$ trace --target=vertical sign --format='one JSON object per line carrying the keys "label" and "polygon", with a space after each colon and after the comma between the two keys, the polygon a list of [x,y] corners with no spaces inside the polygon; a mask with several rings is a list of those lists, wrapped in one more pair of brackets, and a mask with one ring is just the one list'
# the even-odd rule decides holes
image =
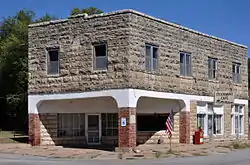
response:
{"label": "vertical sign", "polygon": [[127,118],[123,117],[121,119],[121,125],[122,127],[126,126],[126,119]]}

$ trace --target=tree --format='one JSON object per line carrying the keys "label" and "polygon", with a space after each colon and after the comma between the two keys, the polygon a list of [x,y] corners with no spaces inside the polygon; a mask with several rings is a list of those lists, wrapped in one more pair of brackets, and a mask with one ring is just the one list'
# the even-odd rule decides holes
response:
{"label": "tree", "polygon": [[78,8],[73,8],[71,11],[71,15],[75,15],[80,14],[87,13],[88,15],[99,14],[103,13],[103,11],[94,7],[90,6],[92,7],[80,9]]}
{"label": "tree", "polygon": [[47,13],[45,15],[40,18],[34,21],[38,23],[39,22],[43,22],[48,21],[55,20],[58,18],[56,17],[51,15]]}
{"label": "tree", "polygon": [[[0,128],[6,127],[10,129],[25,129],[25,131],[27,127],[28,111],[27,113],[28,107],[27,99],[28,93],[27,94],[28,87],[28,24],[35,23],[53,20],[57,17],[52,16],[47,13],[43,16],[39,18],[35,19],[35,14],[33,11],[25,10],[20,10],[15,16],[11,16],[4,18],[2,22],[0,22],[0,88]],[[71,15],[86,13],[90,15],[102,13],[102,10],[92,7],[81,9],[75,8],[71,11]]]}
{"label": "tree", "polygon": [[7,124],[7,126],[12,126],[8,129],[20,128],[18,129],[25,129],[21,127],[27,125],[27,109],[28,111],[27,102],[28,74],[28,25],[35,22],[48,21],[56,17],[53,17],[47,14],[44,16],[35,20],[35,15],[33,11],[20,10],[15,16],[11,16],[3,19],[3,21],[0,26],[0,87],[0,105],[1,109],[0,113],[0,126],[4,127],[3,124],[6,123],[11,123],[5,121],[12,121],[16,123]]}
{"label": "tree", "polygon": [[74,8],[71,10],[71,14],[69,15],[74,15],[81,14],[81,10],[78,8]]}

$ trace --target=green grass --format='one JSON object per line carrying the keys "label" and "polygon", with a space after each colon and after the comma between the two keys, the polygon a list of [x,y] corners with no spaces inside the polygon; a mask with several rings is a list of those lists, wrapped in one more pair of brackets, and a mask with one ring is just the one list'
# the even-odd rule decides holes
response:
{"label": "green grass", "polygon": [[0,138],[13,138],[14,136],[14,135],[13,131],[0,131]]}
{"label": "green grass", "polygon": [[28,138],[28,136],[24,134],[17,134],[15,138],[14,135],[14,131],[0,131],[0,144],[3,143],[26,143]]}

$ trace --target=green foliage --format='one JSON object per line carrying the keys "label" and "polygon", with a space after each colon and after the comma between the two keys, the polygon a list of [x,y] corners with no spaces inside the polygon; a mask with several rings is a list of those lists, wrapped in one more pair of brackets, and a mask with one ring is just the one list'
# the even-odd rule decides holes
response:
{"label": "green foliage", "polygon": [[[40,18],[35,18],[35,14],[33,11],[25,10],[20,10],[15,16],[11,16],[4,18],[2,22],[0,22],[0,87],[0,108],[1,106],[0,115],[0,128],[15,129],[27,129],[28,102],[27,96],[28,86],[28,25],[32,23],[44,22],[45,21],[55,20],[57,17],[52,16],[47,13]],[[98,14],[103,12],[99,9],[92,7],[82,9],[75,8],[71,11],[71,15],[83,13],[92,14]]]}
{"label": "green foliage", "polygon": [[75,15],[80,14],[87,13],[88,15],[99,14],[103,13],[103,11],[94,7],[90,6],[92,7],[80,9],[81,8],[73,8],[71,11],[71,15]]}
{"label": "green foliage", "polygon": [[44,16],[34,21],[37,23],[40,22],[44,22],[58,19],[56,17],[51,15],[47,13],[44,15]]}
{"label": "green foliage", "polygon": [[2,126],[4,121],[8,120],[8,118],[14,118],[17,123],[9,123],[16,127],[25,125],[27,121],[27,109],[28,111],[27,102],[28,74],[28,25],[35,22],[46,21],[50,20],[54,18],[47,14],[45,16],[38,19],[34,21],[35,15],[32,11],[21,10],[14,16],[3,18],[3,22],[0,26],[0,69],[1,73],[0,82],[0,107],[1,105],[0,119]]}
{"label": "green foliage", "polygon": [[70,15],[74,15],[81,14],[82,13],[80,9],[78,8],[73,8],[71,11]]}

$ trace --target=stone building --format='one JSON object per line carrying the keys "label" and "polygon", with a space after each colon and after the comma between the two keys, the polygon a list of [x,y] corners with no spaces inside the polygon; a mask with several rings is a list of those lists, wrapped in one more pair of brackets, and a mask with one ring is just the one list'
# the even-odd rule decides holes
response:
{"label": "stone building", "polygon": [[108,144],[125,148],[131,148],[141,143],[157,143],[160,138],[167,144],[168,140],[165,130],[165,123],[170,111],[174,110],[174,127],[172,141],[176,143],[192,143],[192,137],[197,127],[202,127],[206,138],[211,138],[221,140],[231,140],[237,138],[247,139],[248,130],[248,92],[247,47],[236,43],[215,37],[175,24],[149,16],[133,10],[121,10],[119,11],[89,16],[85,14],[73,16],[66,19],[29,25],[29,83],[28,96],[29,130],[30,142],[34,145],[89,145]]}

